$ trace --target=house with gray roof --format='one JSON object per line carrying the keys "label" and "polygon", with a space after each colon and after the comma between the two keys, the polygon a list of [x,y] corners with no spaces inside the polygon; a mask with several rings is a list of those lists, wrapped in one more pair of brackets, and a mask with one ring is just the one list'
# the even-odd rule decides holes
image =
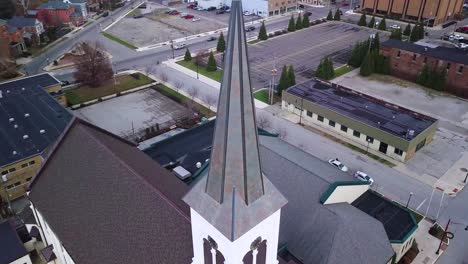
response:
{"label": "house with gray roof", "polygon": [[8,25],[14,27],[21,29],[24,31],[24,35],[23,35],[25,39],[29,40],[35,44],[38,45],[40,44],[40,35],[45,32],[42,22],[35,18],[20,16],[14,16],[6,22]]}

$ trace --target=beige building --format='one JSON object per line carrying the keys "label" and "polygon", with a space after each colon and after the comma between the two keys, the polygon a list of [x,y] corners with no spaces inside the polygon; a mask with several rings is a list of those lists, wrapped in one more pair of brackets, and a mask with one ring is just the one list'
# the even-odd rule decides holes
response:
{"label": "beige building", "polygon": [[450,20],[454,19],[456,14],[458,14],[462,11],[464,0],[362,0],[361,11],[368,13],[391,17],[389,18],[410,21],[421,21],[428,22],[429,26],[434,25],[438,25]]}

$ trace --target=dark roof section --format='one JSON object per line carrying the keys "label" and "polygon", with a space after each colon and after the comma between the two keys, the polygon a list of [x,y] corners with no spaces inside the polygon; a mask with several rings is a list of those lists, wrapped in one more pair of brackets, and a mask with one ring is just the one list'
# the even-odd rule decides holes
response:
{"label": "dark roof section", "polygon": [[[306,263],[321,264],[347,263],[352,264],[384,264],[394,255],[384,228],[380,222],[348,204],[340,206],[325,206],[320,203],[320,199],[334,181],[352,181],[352,177],[331,167],[327,163],[317,159],[276,137],[259,136],[260,154],[263,172],[288,200],[288,204],[282,208],[280,231],[280,247],[286,245],[289,252]],[[188,155],[211,147],[214,125],[210,122],[178,134],[174,138],[159,142],[148,149],[147,153],[157,159],[163,156],[178,160]],[[359,221],[354,225],[346,221]],[[199,177],[206,177],[206,171]],[[366,244],[366,247],[356,246]],[[285,263],[292,264],[297,262]]]}
{"label": "dark roof section", "polygon": [[46,247],[41,250],[40,251],[41,254],[46,261],[47,263],[56,259],[56,256],[53,250],[54,250],[54,248],[52,244]]}
{"label": "dark roof section", "polygon": [[209,122],[195,127],[187,131],[178,134],[156,143],[143,151],[147,154],[154,160],[164,167],[169,165],[171,162],[175,165],[180,165],[182,166],[193,174],[198,170],[195,163],[199,162],[203,163],[210,158],[211,152],[211,148],[213,141],[214,121]]}
{"label": "dark roof section", "polygon": [[39,86],[43,88],[46,88],[57,85],[60,85],[60,81],[59,81],[54,77],[48,73],[43,73],[41,74],[40,74],[23,78],[4,82],[0,83],[0,90],[9,90],[11,91],[23,88],[23,87],[27,88],[28,87]]}
{"label": "dark roof section", "polygon": [[71,119],[72,115],[42,88],[45,88],[40,84],[49,85],[56,79],[51,78],[46,75],[43,75],[36,78],[28,78],[1,84],[0,85],[0,147],[0,167],[41,153],[56,140],[63,131]]}
{"label": "dark roof section", "polygon": [[236,240],[262,221],[283,207],[288,202],[269,180],[262,173],[259,154],[257,129],[255,119],[255,110],[251,86],[247,52],[247,46],[241,0],[233,0],[231,6],[227,47],[225,54],[224,74],[221,86],[208,176],[199,181],[184,198],[185,202],[225,236],[232,241]]}
{"label": "dark roof section", "polygon": [[29,27],[34,27],[36,24],[37,19],[35,18],[30,18],[17,16],[13,16],[12,18],[7,21],[8,25],[9,25],[20,28]]}
{"label": "dark roof section", "polygon": [[30,197],[32,202],[64,245],[75,262],[83,264],[106,263],[153,263],[156,259],[159,264],[190,263],[193,256],[190,220],[190,208],[180,199],[188,190],[187,186],[140,151],[136,147],[104,130],[76,118],[55,146],[52,153],[31,183]]}
{"label": "dark roof section", "polygon": [[392,104],[380,100],[338,85],[317,81],[313,79],[297,85],[287,90],[288,93],[303,98],[308,101],[338,113],[406,140],[411,140],[407,137],[409,130],[414,130],[414,138],[437,121],[432,118]]}
{"label": "dark roof section", "polygon": [[40,5],[37,9],[69,9],[71,6],[68,4],[58,0],[53,0],[46,3]]}
{"label": "dark roof section", "polygon": [[468,56],[467,52],[459,49],[440,46],[434,48],[426,46],[419,45],[414,43],[408,42],[398,41],[400,40],[389,39],[381,44],[382,47],[393,48],[413,52],[426,56],[431,57],[442,60],[468,65]]}
{"label": "dark roof section", "polygon": [[9,221],[5,221],[2,223],[0,223],[0,248],[2,253],[0,255],[0,264],[8,264],[28,254],[16,231],[14,226],[11,225]]}
{"label": "dark roof section", "polygon": [[402,243],[416,230],[417,224],[411,212],[392,202],[369,190],[362,195],[352,203],[352,205],[364,212],[380,221],[384,226],[386,232],[390,240],[394,243]]}

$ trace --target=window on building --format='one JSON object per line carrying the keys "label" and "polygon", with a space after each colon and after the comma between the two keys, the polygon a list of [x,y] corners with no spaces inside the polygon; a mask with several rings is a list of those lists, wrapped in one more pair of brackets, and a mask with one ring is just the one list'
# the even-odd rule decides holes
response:
{"label": "window on building", "polygon": [[317,119],[319,120],[317,121],[323,122],[324,121],[324,117],[319,115],[318,115]]}
{"label": "window on building", "polygon": [[348,128],[346,126],[342,125],[341,124],[341,129],[340,127],[341,131],[346,132],[347,132]]}
{"label": "window on building", "polygon": [[10,173],[17,171],[16,170],[16,168],[11,168],[7,171]]}
{"label": "window on building", "polygon": [[21,168],[25,168],[29,166],[28,165],[27,163],[24,164],[23,165],[22,163]]}
{"label": "window on building", "polygon": [[462,73],[464,69],[464,67],[462,64],[460,67],[459,65],[458,72],[458,73]]}
{"label": "window on building", "polygon": [[361,133],[358,131],[354,130],[353,132],[353,136],[360,138]]}
{"label": "window on building", "polygon": [[395,147],[394,153],[400,156],[404,155],[403,154],[403,150],[396,148]]}
{"label": "window on building", "polygon": [[6,186],[7,190],[13,189],[14,187],[14,185],[10,185]]}
{"label": "window on building", "polygon": [[14,183],[14,186],[18,186],[21,185],[21,182],[18,182]]}
{"label": "window on building", "polygon": [[447,63],[447,70],[449,70],[451,66],[451,63]]}
{"label": "window on building", "polygon": [[329,120],[328,124],[329,122],[329,126],[335,127],[335,121]]}
{"label": "window on building", "polygon": [[401,54],[401,50],[398,50],[397,55],[397,56],[395,57],[400,58]]}
{"label": "window on building", "polygon": [[415,54],[413,54],[412,60],[415,61],[416,61],[417,55]]}
{"label": "window on building", "polygon": [[2,170],[1,175],[7,175],[8,173],[8,171],[6,170],[4,171],[3,172]]}
{"label": "window on building", "polygon": [[27,163],[30,165],[30,166],[35,164],[35,161],[33,160]]}
{"label": "window on building", "polygon": [[371,144],[373,144],[374,140],[374,138],[369,136],[367,136],[366,139],[366,141],[370,143]]}

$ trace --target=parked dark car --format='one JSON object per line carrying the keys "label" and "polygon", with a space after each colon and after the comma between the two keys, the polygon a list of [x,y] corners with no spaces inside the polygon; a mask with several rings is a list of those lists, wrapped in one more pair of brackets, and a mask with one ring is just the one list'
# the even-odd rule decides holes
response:
{"label": "parked dark car", "polygon": [[216,11],[216,14],[225,14],[226,13],[225,10],[220,10]]}
{"label": "parked dark car", "polygon": [[217,38],[213,36],[212,36],[208,38],[207,41],[208,42],[209,42],[217,40]]}
{"label": "parked dark car", "polygon": [[250,32],[255,30],[255,27],[253,26],[249,26],[245,28],[246,33],[247,32]]}
{"label": "parked dark car", "polygon": [[304,16],[308,16],[308,17],[312,15],[312,12],[308,11],[304,13]]}
{"label": "parked dark car", "polygon": [[142,14],[134,14],[133,17],[135,19],[142,18],[145,16]]}
{"label": "parked dark car", "polygon": [[145,2],[143,5],[142,3],[139,7],[138,5],[138,8],[145,9],[147,8],[147,4]]}
{"label": "parked dark car", "polygon": [[109,12],[108,11],[104,11],[106,12],[103,12],[102,17],[106,17],[109,16]]}
{"label": "parked dark car", "polygon": [[207,8],[207,11],[212,11],[216,10],[216,7],[212,7],[214,6]]}

